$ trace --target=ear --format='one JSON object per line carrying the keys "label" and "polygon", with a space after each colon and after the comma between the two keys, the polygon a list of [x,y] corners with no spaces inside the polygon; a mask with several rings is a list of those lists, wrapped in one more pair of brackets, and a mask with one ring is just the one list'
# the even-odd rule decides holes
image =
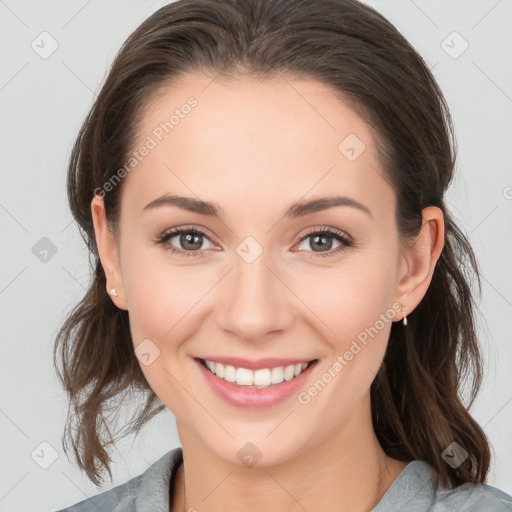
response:
{"label": "ear", "polygon": [[425,295],[431,282],[435,266],[441,254],[445,242],[444,217],[441,208],[431,206],[423,209],[422,214],[422,225],[419,235],[413,243],[405,245],[401,250],[402,254],[399,267],[398,280],[395,295],[395,300],[404,306],[405,315],[409,315],[421,301]]}
{"label": "ear", "polygon": [[[106,277],[107,287],[106,291],[116,306],[121,309],[127,310],[126,301],[119,258],[118,248],[114,237],[107,224],[103,197],[95,195],[91,202],[91,210],[96,242],[101,263]],[[114,296],[110,293],[112,289],[116,290],[118,296]]]}

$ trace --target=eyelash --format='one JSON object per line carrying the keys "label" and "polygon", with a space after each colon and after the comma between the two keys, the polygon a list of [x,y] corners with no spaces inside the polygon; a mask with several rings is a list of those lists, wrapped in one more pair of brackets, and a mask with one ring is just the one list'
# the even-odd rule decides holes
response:
{"label": "eyelash", "polygon": [[[354,242],[344,233],[336,229],[332,228],[323,227],[321,228],[313,228],[301,236],[297,243],[302,241],[315,235],[326,235],[331,238],[335,239],[341,243],[339,247],[333,250],[317,253],[313,251],[305,251],[311,253],[310,258],[315,257],[330,257],[348,249],[350,247],[354,246]],[[154,243],[162,246],[175,236],[183,233],[192,234],[199,234],[211,241],[207,233],[198,227],[190,228],[186,227],[173,228],[164,232],[157,237]],[[180,250],[170,245],[164,249],[181,257],[206,257],[206,250],[188,251]]]}

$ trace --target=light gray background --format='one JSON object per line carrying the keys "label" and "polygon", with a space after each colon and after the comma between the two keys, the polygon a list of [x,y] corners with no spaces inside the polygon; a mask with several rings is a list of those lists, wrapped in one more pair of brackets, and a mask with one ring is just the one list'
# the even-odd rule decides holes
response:
{"label": "light gray background", "polygon": [[[0,306],[2,354],[0,361],[1,430],[0,511],[54,511],[119,484],[139,474],[164,453],[179,444],[173,415],[165,409],[137,438],[130,437],[119,443],[114,453],[113,484],[108,480],[99,490],[65,458],[61,444],[66,408],[65,394],[59,386],[52,364],[53,337],[69,310],[83,294],[89,279],[88,256],[68,210],[65,188],[66,165],[74,138],[117,50],[128,35],[163,2],[122,1],[30,1],[0,0],[1,66],[0,70],[1,132],[0,222],[1,226]],[[512,403],[512,346],[510,335],[512,324],[512,248],[511,237],[512,215],[512,59],[512,0],[398,0],[369,1],[396,25],[429,63],[446,96],[452,112],[459,143],[458,176],[448,196],[454,212],[468,233],[482,265],[484,289],[480,306],[487,325],[482,325],[482,340],[487,366],[485,385],[472,412],[491,440],[495,454],[489,483],[512,494]],[[58,251],[43,263],[31,250],[44,236],[51,240]],[[51,38],[39,35],[46,30],[59,45],[55,52],[43,59],[38,52],[51,50]]]}

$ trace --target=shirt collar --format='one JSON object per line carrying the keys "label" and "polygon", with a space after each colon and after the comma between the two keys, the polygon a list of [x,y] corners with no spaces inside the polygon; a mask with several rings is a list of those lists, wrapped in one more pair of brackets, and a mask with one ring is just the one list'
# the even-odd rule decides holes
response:
{"label": "shirt collar", "polygon": [[416,460],[409,462],[392,484],[376,506],[370,512],[386,512],[392,510],[410,510],[411,501],[414,500],[414,508],[415,512],[419,512],[430,511],[433,503],[432,498],[437,488],[437,478],[434,469],[424,461]]}
{"label": "shirt collar", "polygon": [[135,500],[135,512],[146,512],[150,510],[153,512],[169,512],[173,489],[171,484],[175,479],[175,473],[183,461],[182,447],[178,447],[168,452],[153,464],[142,476],[137,494]]}
{"label": "shirt collar", "polygon": [[[412,500],[414,500],[415,511],[421,512],[431,510],[433,492],[437,486],[436,474],[432,467],[423,461],[416,460],[409,463],[402,471],[389,488],[372,512],[385,512],[391,510],[405,510]],[[183,461],[182,447],[177,447],[164,455],[152,465],[141,476],[135,499],[135,512],[169,512],[173,491],[172,484],[175,479],[176,472]]]}

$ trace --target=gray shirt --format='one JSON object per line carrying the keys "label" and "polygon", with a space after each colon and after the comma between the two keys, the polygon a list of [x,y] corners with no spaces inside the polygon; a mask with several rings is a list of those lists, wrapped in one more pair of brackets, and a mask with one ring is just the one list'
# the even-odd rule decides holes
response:
{"label": "gray shirt", "polygon": [[[397,511],[420,512],[476,511],[481,512],[512,512],[512,496],[505,493],[491,486],[483,484],[465,484],[450,490],[438,486],[434,468],[422,461],[416,460],[409,463],[395,480],[372,512],[393,512]],[[178,447],[168,452],[148,468],[145,472],[123,484],[57,512],[168,512],[176,472],[183,460],[182,448]]]}

